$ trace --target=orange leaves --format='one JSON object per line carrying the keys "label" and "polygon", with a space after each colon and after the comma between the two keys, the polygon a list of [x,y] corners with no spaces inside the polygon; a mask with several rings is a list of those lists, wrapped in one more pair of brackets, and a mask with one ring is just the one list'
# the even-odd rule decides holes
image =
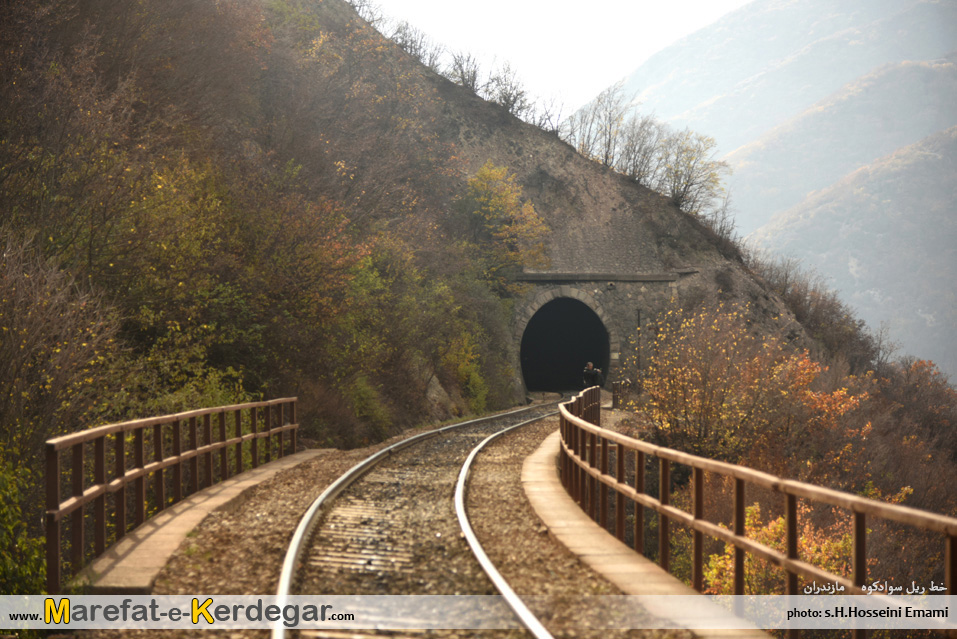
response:
{"label": "orange leaves", "polygon": [[803,400],[811,414],[811,418],[815,423],[833,428],[835,419],[859,407],[862,401],[866,400],[867,394],[850,395],[848,388],[841,388],[831,392],[804,390]]}
{"label": "orange leaves", "polygon": [[[833,513],[834,522],[827,526],[820,526],[813,523],[810,510],[804,502],[799,502],[798,511],[799,530],[798,539],[798,554],[801,560],[833,573],[845,576],[849,574],[852,543],[851,516],[847,513]],[[764,523],[759,503],[746,507],[746,534],[749,539],[783,553],[786,549],[786,519],[781,516]],[[784,571],[748,553],[745,560],[745,594],[781,594],[785,591]],[[733,594],[734,558],[734,547],[728,544],[723,553],[711,555],[704,570],[707,594]]]}
{"label": "orange leaves", "polygon": [[647,409],[660,437],[670,444],[700,454],[739,462],[746,452],[760,451],[787,455],[788,446],[816,428],[834,428],[843,415],[857,407],[862,398],[843,388],[831,392],[814,387],[824,367],[810,359],[808,354],[788,351],[781,340],[771,335],[760,335],[748,326],[748,307],[719,305],[687,314],[673,308],[649,328],[653,335],[652,352],[642,373],[647,399]]}

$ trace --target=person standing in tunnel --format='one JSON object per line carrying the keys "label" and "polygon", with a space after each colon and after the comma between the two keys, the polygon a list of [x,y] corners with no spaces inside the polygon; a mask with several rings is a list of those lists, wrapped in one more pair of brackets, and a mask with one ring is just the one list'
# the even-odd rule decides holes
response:
{"label": "person standing in tunnel", "polygon": [[583,380],[584,388],[588,388],[594,386],[602,386],[602,373],[601,369],[595,368],[592,362],[587,362],[583,372]]}

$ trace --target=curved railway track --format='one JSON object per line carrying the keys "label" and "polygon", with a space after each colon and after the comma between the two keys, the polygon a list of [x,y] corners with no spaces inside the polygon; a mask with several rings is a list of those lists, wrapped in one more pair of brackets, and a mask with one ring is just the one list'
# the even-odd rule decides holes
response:
{"label": "curved railway track", "polygon": [[[554,404],[526,408],[458,424],[417,435],[376,453],[352,468],[324,491],[303,517],[291,541],[281,573],[278,595],[284,597],[300,594],[344,595],[492,595],[500,593],[512,610],[499,607],[487,611],[484,620],[490,627],[523,626],[540,639],[551,636],[509,587],[485,555],[473,533],[464,510],[464,497],[469,468],[481,447],[499,435],[556,413]],[[335,639],[364,636],[353,631],[300,631],[299,637]],[[273,639],[283,639],[289,632],[279,626],[273,630]],[[527,636],[517,630],[515,636]]]}

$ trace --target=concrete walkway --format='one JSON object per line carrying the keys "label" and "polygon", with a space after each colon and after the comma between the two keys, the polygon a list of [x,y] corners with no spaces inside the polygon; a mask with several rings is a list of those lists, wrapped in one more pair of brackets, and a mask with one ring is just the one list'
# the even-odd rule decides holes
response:
{"label": "concrete walkway", "polygon": [[109,594],[150,594],[158,574],[188,535],[207,515],[216,510],[233,508],[242,503],[244,491],[272,477],[278,473],[316,457],[324,449],[311,449],[291,455],[244,472],[225,481],[206,488],[173,506],[167,508],[127,534],[75,577],[74,584],[81,586],[86,594],[104,595]]}
{"label": "concrete walkway", "polygon": [[[553,537],[563,544],[583,562],[616,586],[626,595],[682,595],[700,598],[702,607],[711,607],[707,614],[715,619],[730,616],[730,612],[711,603],[693,589],[661,569],[658,565],[634,551],[591,519],[567,493],[561,483],[558,472],[559,432],[556,431],[545,440],[538,450],[526,459],[522,472],[523,487],[532,506]],[[769,635],[755,628],[754,630],[693,630],[698,637],[741,637],[769,639]],[[659,607],[647,606],[648,612],[659,618],[671,619],[680,624],[681,620],[672,606],[663,605]]]}

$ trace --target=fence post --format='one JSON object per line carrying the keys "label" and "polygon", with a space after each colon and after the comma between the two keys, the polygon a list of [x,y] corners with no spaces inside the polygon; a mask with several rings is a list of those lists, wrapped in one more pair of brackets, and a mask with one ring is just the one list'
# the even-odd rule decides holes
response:
{"label": "fence post", "polygon": [[[579,487],[578,501],[583,511],[588,512],[589,502],[589,489],[591,485],[590,478],[583,465],[578,468],[578,483]],[[586,464],[588,463],[588,444],[587,433],[579,427],[575,426],[579,448],[578,453],[580,460]],[[570,412],[574,417],[582,417],[582,399],[580,394],[573,399],[570,405]]]}
{"label": "fence post", "polygon": [[[199,456],[195,454],[190,459],[190,494],[198,492],[199,488]],[[198,448],[197,422],[195,416],[191,416],[188,421],[189,435],[189,441],[188,445],[190,451],[196,451]]]}
{"label": "fence post", "polygon": [[253,437],[251,441],[251,446],[252,468],[258,468],[259,464],[259,440],[256,436],[258,431],[258,425],[257,421],[258,415],[258,407],[254,406],[250,408],[251,430]]}
{"label": "fence post", "polygon": [[[290,401],[290,424],[297,424],[297,400]],[[291,431],[292,454],[296,454],[298,443],[298,428],[293,428]]]}
{"label": "fence post", "polygon": [[[799,559],[798,552],[797,498],[794,495],[786,494],[786,554],[789,559],[795,560]],[[787,572],[786,595],[798,595],[798,575],[788,570]]]}
{"label": "fence post", "polygon": [[[734,535],[742,537],[746,536],[745,497],[745,484],[744,480],[736,478],[735,483],[734,508]],[[745,551],[741,548],[735,545],[734,552],[734,595],[743,595],[745,588]]]}
{"label": "fence post", "polygon": [[[213,485],[213,460],[211,451],[207,451],[204,455],[204,487],[208,487]],[[212,436],[212,431],[211,414],[208,413],[203,416],[203,429],[204,445],[208,446],[213,443]]]}
{"label": "fence post", "polygon": [[[224,481],[229,478],[228,449],[224,444],[220,451],[220,481]],[[217,422],[220,442],[227,442],[227,436],[226,419],[225,410],[218,413]]]}
{"label": "fence post", "polygon": [[60,526],[56,516],[60,501],[60,476],[59,454],[53,445],[48,443],[46,447],[46,507],[47,511],[45,516],[46,536],[47,592],[54,595],[59,592],[60,582]]}
{"label": "fence post", "polygon": [[[154,489],[156,500],[157,510],[161,512],[164,508],[166,499],[165,492],[164,472],[163,469],[158,469],[154,475]],[[162,423],[154,424],[153,444],[154,446],[154,461],[161,463],[164,459]]]}
{"label": "fence post", "polygon": [[[178,459],[177,463],[173,468],[173,498],[175,504],[182,500],[182,460]],[[172,455],[177,458],[181,456],[182,450],[181,423],[179,419],[172,421]]]}
{"label": "fence post", "polygon": [[[620,541],[624,541],[625,537],[625,495],[616,489],[616,502],[615,506],[616,514],[616,536]],[[615,447],[616,469],[616,479],[619,484],[624,484],[626,480],[625,474],[625,460],[624,447],[619,444]]]}
{"label": "fence post", "polygon": [[[698,530],[693,530],[693,551],[692,584],[694,589],[700,593],[703,589],[703,533]],[[694,519],[698,520],[703,518],[704,491],[704,471],[696,466],[693,470],[693,488],[694,492],[693,515]]]}
{"label": "fence post", "polygon": [[948,535],[945,544],[945,586],[949,595],[954,595],[957,587],[957,536],[953,535]]}
{"label": "fence post", "polygon": [[[634,503],[634,544],[636,552],[644,554],[644,506],[636,501]],[[634,483],[636,492],[643,495],[645,491],[645,454],[640,451],[635,451],[635,479]]]}
{"label": "fence post", "polygon": [[[145,521],[146,491],[146,483],[144,475],[140,475],[134,482],[135,500],[135,525],[139,526]],[[134,435],[134,461],[136,469],[142,469],[145,464],[145,454],[143,428],[136,428]]]}
{"label": "fence post", "polygon": [[[669,519],[663,514],[659,513],[659,564],[665,572],[670,572],[670,548]],[[662,505],[669,505],[670,501],[670,461],[663,458],[659,458],[659,500]]]}
{"label": "fence post", "polygon": [[[598,521],[598,502],[597,495],[598,489],[601,484],[590,474],[588,476],[588,488],[589,514],[593,521]],[[598,466],[597,435],[593,433],[588,433],[589,447],[588,466],[593,469]]]}
{"label": "fence post", "polygon": [[[82,506],[74,511],[71,516],[71,533],[72,541],[71,568],[74,572],[83,564],[84,546],[84,535],[83,514],[86,507]],[[73,445],[72,478],[72,496],[77,497],[82,497],[84,490],[84,446],[83,442]]]}
{"label": "fence post", "polygon": [[[97,556],[105,551],[106,533],[106,497],[102,494],[94,500],[94,551]],[[94,483],[99,486],[106,484],[106,470],[105,435],[94,440]]]}
{"label": "fence post", "polygon": [[[582,471],[577,464],[572,464],[571,467],[573,487],[574,492],[573,497],[578,504],[582,504]],[[581,432],[577,425],[572,422],[568,422],[568,427],[571,431],[571,438],[573,442],[573,449],[577,457],[583,459],[582,448],[582,439]]]}
{"label": "fence post", "polygon": [[[597,482],[600,495],[600,504],[599,508],[602,527],[607,530],[608,526],[608,487],[601,482]],[[608,475],[609,465],[608,440],[601,436],[601,457],[600,466],[602,475]]]}
{"label": "fence post", "polygon": [[[116,493],[114,501],[116,515],[115,519],[116,539],[119,540],[125,535],[127,526],[126,507],[126,491],[125,484],[121,484]],[[126,471],[125,450],[125,432],[120,431],[115,434],[115,438],[114,442],[115,450],[114,470],[116,479],[122,479],[125,475]]]}
{"label": "fence post", "polygon": [[864,585],[866,580],[866,518],[864,513],[854,511],[853,517],[853,577],[854,585],[859,587]]}
{"label": "fence post", "polygon": [[[852,568],[854,585],[858,587],[864,586],[866,579],[866,517],[864,513],[855,511],[853,517],[853,566]],[[854,639],[865,639],[867,634],[865,629],[855,628],[853,632]]]}
{"label": "fence post", "polygon": [[[239,441],[234,447],[235,460],[236,474],[242,473],[244,468],[242,446],[242,441]],[[241,439],[243,435],[242,430],[242,409],[238,409],[234,411],[234,417],[235,437]]]}
{"label": "fence post", "polygon": [[284,407],[281,403],[275,406],[275,413],[277,413],[277,419],[275,425],[275,427],[279,429],[277,433],[277,442],[278,446],[277,455],[277,459],[281,459],[284,455],[284,432],[282,428],[284,425]]}
{"label": "fence post", "polygon": [[567,481],[568,475],[566,454],[564,448],[561,444],[563,442],[570,446],[565,421],[563,417],[563,413],[559,412],[559,477],[566,492],[571,493]]}
{"label": "fence post", "polygon": [[272,460],[272,456],[271,452],[272,446],[272,433],[271,408],[268,404],[263,407],[263,431],[266,435],[263,440],[264,444],[264,454],[265,462],[267,463]]}
{"label": "fence post", "polygon": [[[795,560],[799,559],[798,550],[797,500],[794,495],[786,494],[786,502],[785,506],[786,514],[786,554],[789,559]],[[798,588],[798,575],[788,570],[786,572],[786,595],[799,595]],[[800,635],[800,630],[795,628],[788,629],[787,635],[789,639],[799,639]]]}

